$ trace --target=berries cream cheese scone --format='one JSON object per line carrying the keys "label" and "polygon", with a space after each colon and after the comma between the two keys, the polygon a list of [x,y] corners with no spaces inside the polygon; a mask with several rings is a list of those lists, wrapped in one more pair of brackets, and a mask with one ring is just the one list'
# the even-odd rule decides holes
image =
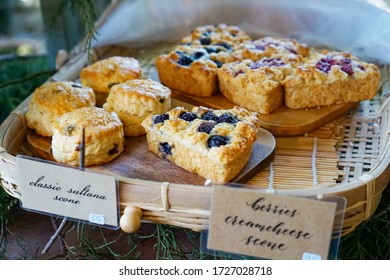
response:
{"label": "berries cream cheese scone", "polygon": [[380,79],[380,74],[378,69],[375,65],[361,61],[347,52],[333,52],[325,51],[322,53],[314,53],[309,57],[288,76],[282,81],[285,91],[285,105],[290,108],[297,109],[325,106],[350,102],[356,102],[373,98],[378,90]]}
{"label": "berries cream cheese scone", "polygon": [[26,118],[29,128],[34,129],[37,134],[47,137],[51,137],[53,134],[53,123],[63,114],[82,107],[91,107],[95,106],[95,94],[91,88],[83,86],[78,83],[67,81],[61,81],[59,82],[46,83],[39,87],[33,92],[32,97],[29,103],[29,108],[26,114]]}
{"label": "berries cream cheese scone", "polygon": [[264,37],[256,40],[252,41],[245,42],[241,44],[238,51],[241,55],[243,59],[261,60],[264,57],[271,57],[275,55],[286,54],[288,55],[291,54],[299,55],[304,57],[308,56],[310,51],[307,45],[299,43],[295,40],[291,39],[275,37]]}
{"label": "berries cream cheese scone", "polygon": [[96,103],[99,107],[103,105],[109,93],[110,89],[113,85],[125,82],[132,79],[143,78],[142,70],[138,60],[131,57],[126,57],[114,56],[96,62],[82,69],[80,73],[80,80],[83,85],[91,87],[94,91],[96,95]]}
{"label": "berries cream cheese scone", "polygon": [[250,110],[258,112],[262,114],[269,114],[284,103],[284,90],[280,82],[293,71],[293,65],[297,65],[300,61],[296,55],[284,56],[269,58],[264,57],[263,59],[257,61],[247,60],[224,64],[218,72],[220,92],[228,99],[237,104]]}
{"label": "berries cream cheese scone", "polygon": [[164,158],[189,171],[218,183],[222,183],[227,182],[235,177],[242,169],[246,164],[250,158],[253,145],[256,140],[259,127],[259,122],[257,113],[251,112],[243,108],[237,106],[229,110],[214,110],[204,107],[194,107],[191,112],[181,107],[177,107],[164,114],[151,116],[145,119],[142,124],[147,132],[147,140],[149,149],[160,157]]}
{"label": "berries cream cheese scone", "polygon": [[231,58],[227,54],[227,49],[222,46],[213,45],[207,48],[203,48],[199,46],[192,46],[182,45],[177,47],[168,54],[160,55],[156,60],[156,67],[158,71],[159,78],[162,83],[170,88],[181,92],[199,96],[207,97],[218,91],[217,70],[226,61]]}
{"label": "berries cream cheese scone", "polygon": [[117,113],[124,126],[124,132],[126,136],[139,136],[145,134],[145,129],[141,126],[141,122],[148,116],[154,114],[161,114],[171,109],[171,90],[159,83],[150,79],[135,79],[114,86],[112,87],[106,102],[103,106],[104,109],[108,111]]}
{"label": "berries cream cheese scone", "polygon": [[185,44],[208,46],[206,45],[216,44],[227,43],[231,45],[239,43],[250,40],[250,37],[242,30],[237,26],[231,26],[221,23],[217,25],[207,25],[198,27],[191,31],[191,34],[185,37],[180,41]]}

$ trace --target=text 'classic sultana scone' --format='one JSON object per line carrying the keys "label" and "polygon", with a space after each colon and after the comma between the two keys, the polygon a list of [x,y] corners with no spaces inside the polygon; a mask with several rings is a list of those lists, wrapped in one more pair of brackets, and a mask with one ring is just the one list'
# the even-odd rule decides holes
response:
{"label": "text 'classic sultana scone'", "polygon": [[75,166],[78,166],[80,162],[80,146],[82,138],[82,128],[85,127],[85,166],[98,165],[109,162],[115,158],[123,151],[125,142],[122,122],[121,122],[115,112],[108,112],[101,108],[95,107],[84,107],[62,115],[54,124],[53,127],[54,133],[52,139],[52,151],[54,159],[59,162]]}
{"label": "text 'classic sultana scone'", "polygon": [[360,101],[373,98],[378,90],[380,79],[380,74],[378,69],[375,65],[361,61],[347,52],[331,52],[325,51],[322,53],[314,53],[309,57],[288,76],[284,79],[282,83],[285,88],[285,103],[287,107],[294,109],[298,109]]}
{"label": "text 'classic sultana scone'", "polygon": [[104,109],[111,112],[116,112],[124,125],[124,132],[126,136],[137,136],[145,134],[145,130],[140,123],[148,116],[154,114],[161,114],[171,109],[171,90],[159,83],[150,79],[135,79],[114,86],[112,87],[106,102],[103,106]]}
{"label": "text 'classic sultana scone'", "polygon": [[69,112],[82,107],[91,107],[95,106],[95,94],[91,88],[83,86],[80,84],[68,81],[62,81],[58,82],[46,83],[36,89],[33,93],[29,104],[29,108],[26,114],[27,123],[30,128],[35,130],[40,135],[47,137],[51,137],[53,134],[53,122],[57,120],[62,114]]}
{"label": "text 'classic sultana scone'", "polygon": [[137,59],[130,57],[113,56],[96,62],[82,69],[80,73],[80,79],[83,85],[90,87],[93,89],[96,95],[96,102],[97,106],[102,106],[106,99],[112,86],[116,84],[122,83],[132,79],[137,79],[143,76],[141,67]]}
{"label": "text 'classic sultana scone'", "polygon": [[147,140],[149,149],[156,154],[191,172],[195,173],[203,177],[219,183],[227,182],[235,177],[247,163],[251,156],[253,144],[256,141],[259,124],[258,115],[243,108],[238,107],[228,110],[214,110],[204,107],[194,107],[191,112],[181,107],[177,107],[164,114],[151,116],[145,119],[142,124],[147,132]]}

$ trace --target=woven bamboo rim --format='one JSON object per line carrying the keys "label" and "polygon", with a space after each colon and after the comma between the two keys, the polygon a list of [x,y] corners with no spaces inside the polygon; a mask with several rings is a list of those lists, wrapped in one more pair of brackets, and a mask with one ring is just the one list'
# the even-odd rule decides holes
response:
{"label": "woven bamboo rim", "polygon": [[[363,221],[369,218],[375,210],[380,200],[382,192],[389,182],[390,174],[390,112],[389,90],[390,76],[390,65],[382,66],[382,86],[378,94],[373,100],[361,102],[357,108],[353,109],[347,114],[306,135],[298,137],[276,137],[277,147],[274,160],[269,166],[251,179],[245,187],[258,189],[260,191],[270,190],[276,194],[299,196],[343,196],[347,198],[347,205],[342,234],[349,234]],[[212,186],[193,186],[118,177],[121,209],[129,205],[136,205],[143,210],[142,221],[172,225],[197,231],[208,229],[212,191]],[[0,126],[0,178],[3,188],[13,197],[20,198],[16,180],[15,156],[23,149],[28,129],[24,115],[27,110],[30,96],[19,105]],[[145,74],[153,76],[155,56],[172,48],[170,43],[139,50],[113,46],[99,47],[94,53],[95,60],[114,55],[133,56],[140,60]],[[87,63],[87,55],[76,51],[69,60],[51,79],[56,80],[77,80],[79,72]]]}

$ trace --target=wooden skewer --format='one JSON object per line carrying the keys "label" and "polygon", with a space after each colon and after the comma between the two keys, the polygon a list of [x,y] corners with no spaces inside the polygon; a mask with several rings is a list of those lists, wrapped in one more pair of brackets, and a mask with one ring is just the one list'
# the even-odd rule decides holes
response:
{"label": "wooden skewer", "polygon": [[[48,252],[54,242],[58,237],[65,225],[68,220],[68,217],[64,217],[60,225],[56,231],[51,237],[49,241],[46,245],[41,253],[42,254],[44,254]],[[84,171],[85,169],[85,129],[86,128],[82,127],[82,137],[80,147],[80,163],[79,170]]]}

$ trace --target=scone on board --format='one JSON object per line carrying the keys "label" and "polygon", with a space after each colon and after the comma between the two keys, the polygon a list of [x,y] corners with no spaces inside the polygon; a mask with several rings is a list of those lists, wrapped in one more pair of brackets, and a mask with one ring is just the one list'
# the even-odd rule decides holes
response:
{"label": "scone on board", "polygon": [[253,145],[256,140],[259,127],[258,114],[237,106],[232,109],[226,110],[214,110],[204,107],[194,107],[191,112],[181,107],[177,107],[163,114],[150,116],[144,120],[142,124],[147,132],[147,139],[149,150],[161,157],[168,160],[190,172],[195,173],[207,179],[210,179],[217,183],[225,183],[232,179],[240,172],[250,159]]}
{"label": "scone on board", "polygon": [[181,43],[185,44],[196,45],[201,45],[206,46],[211,45],[224,43],[237,44],[251,39],[248,34],[237,26],[228,25],[224,23],[221,23],[216,25],[206,25],[197,27],[191,31],[191,33],[183,38],[182,37]]}
{"label": "scone on board", "polygon": [[85,166],[98,165],[106,163],[114,159],[123,151],[125,142],[123,129],[123,125],[116,114],[112,112],[108,112],[101,108],[95,107],[84,107],[62,115],[54,124],[54,132],[51,146],[53,157],[56,161],[74,166],[78,166],[80,162],[80,146],[82,139],[82,129],[85,128]]}
{"label": "scone on board", "polygon": [[134,58],[130,57],[113,56],[96,62],[82,69],[80,73],[80,79],[82,84],[92,88],[96,95],[96,105],[100,107],[103,105],[106,100],[110,90],[113,85],[125,82],[132,79],[143,78],[142,70],[138,60]]}
{"label": "scone on board", "polygon": [[207,50],[199,46],[184,46],[179,46],[169,53],[158,56],[156,60],[156,68],[157,68],[160,81],[166,86],[174,90],[197,96],[207,97],[212,95],[218,91],[217,70],[223,63],[215,56],[222,56],[216,53],[210,55]]}
{"label": "scone on board", "polygon": [[300,109],[314,107],[325,106],[350,102],[356,102],[373,98],[378,90],[380,79],[380,74],[378,69],[375,65],[361,61],[347,52],[333,52],[325,51],[321,53],[314,53],[309,57],[288,76],[283,80],[282,84],[285,89],[285,105],[292,109]]}
{"label": "scone on board", "polygon": [[159,83],[150,79],[135,79],[114,86],[112,87],[106,102],[103,106],[104,109],[111,112],[116,112],[124,125],[124,132],[126,136],[139,136],[145,134],[145,130],[141,124],[142,121],[148,116],[154,114],[161,114],[167,111],[171,108],[171,90]]}
{"label": "scone on board", "polygon": [[306,44],[300,43],[295,40],[286,38],[276,37],[263,37],[256,40],[248,41],[241,43],[238,51],[241,55],[243,59],[251,59],[255,61],[262,59],[264,57],[271,57],[275,55],[285,54],[288,55],[292,54],[295,55],[299,55],[303,57],[307,57],[309,55],[310,51],[309,47]]}
{"label": "scone on board", "polygon": [[82,107],[91,107],[95,106],[95,94],[91,88],[83,86],[78,83],[67,81],[62,81],[58,82],[46,83],[36,89],[33,93],[27,109],[26,118],[28,127],[35,130],[37,134],[47,137],[51,137],[53,134],[53,122],[59,118],[63,114]]}
{"label": "scone on board", "polygon": [[299,57],[292,55],[282,55],[269,58],[265,57],[257,61],[253,61],[249,59],[225,64],[218,71],[218,75],[220,91],[226,98],[237,104],[250,110],[264,114],[269,114],[284,104],[284,90],[281,84],[282,80],[293,71],[293,65],[299,64]]}

